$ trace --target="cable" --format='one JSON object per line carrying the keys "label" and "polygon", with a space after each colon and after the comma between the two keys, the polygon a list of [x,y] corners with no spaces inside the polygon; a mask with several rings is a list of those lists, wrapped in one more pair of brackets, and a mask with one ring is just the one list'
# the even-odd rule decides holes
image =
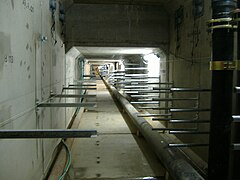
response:
{"label": "cable", "polygon": [[66,143],[65,143],[63,139],[61,142],[61,144],[62,142],[66,150],[68,159],[67,163],[62,174],[58,179],[59,180],[63,180],[67,173],[71,165],[71,159],[72,159],[70,150]]}

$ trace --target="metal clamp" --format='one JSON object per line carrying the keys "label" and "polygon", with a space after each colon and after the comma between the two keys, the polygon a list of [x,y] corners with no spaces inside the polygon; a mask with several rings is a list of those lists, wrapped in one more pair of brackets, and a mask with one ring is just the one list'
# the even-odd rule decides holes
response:
{"label": "metal clamp", "polygon": [[211,20],[207,22],[208,30],[208,31],[212,31],[211,32],[215,29],[237,29],[237,26],[236,25],[232,25],[232,18],[220,18],[216,19],[211,19]]}
{"label": "metal clamp", "polygon": [[220,71],[218,70],[233,70],[238,69],[238,63],[235,62],[237,61],[211,61],[210,64],[210,70],[214,71],[216,70]]}

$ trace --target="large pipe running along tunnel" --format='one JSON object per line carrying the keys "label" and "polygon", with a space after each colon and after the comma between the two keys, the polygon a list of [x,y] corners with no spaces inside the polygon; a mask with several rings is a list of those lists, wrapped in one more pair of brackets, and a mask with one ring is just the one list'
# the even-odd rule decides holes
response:
{"label": "large pipe running along tunnel", "polygon": [[0,171],[0,179],[22,179],[26,180],[39,179],[59,180],[86,179],[130,179],[199,180],[203,179],[240,180],[240,115],[239,104],[240,82],[239,68],[240,44],[239,26],[240,16],[240,0],[234,0],[104,0],[6,0],[0,2]]}

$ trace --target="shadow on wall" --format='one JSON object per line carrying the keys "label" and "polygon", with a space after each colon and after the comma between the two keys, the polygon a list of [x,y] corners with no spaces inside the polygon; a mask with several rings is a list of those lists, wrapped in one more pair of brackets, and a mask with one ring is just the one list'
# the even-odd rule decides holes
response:
{"label": "shadow on wall", "polygon": [[6,57],[8,57],[11,53],[10,35],[6,35],[5,33],[1,32],[0,33],[0,43],[1,41],[0,46],[0,78],[1,80],[3,70],[4,64],[5,63],[7,59]]}

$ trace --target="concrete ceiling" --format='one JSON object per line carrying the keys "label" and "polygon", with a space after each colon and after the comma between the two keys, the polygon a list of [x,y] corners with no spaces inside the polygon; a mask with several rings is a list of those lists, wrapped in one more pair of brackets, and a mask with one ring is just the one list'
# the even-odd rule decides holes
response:
{"label": "concrete ceiling", "polygon": [[74,3],[79,4],[116,4],[133,5],[162,5],[171,1],[173,0],[73,0]]}
{"label": "concrete ceiling", "polygon": [[95,60],[101,61],[105,61],[105,60],[109,61],[109,60],[113,61],[122,59],[127,56],[130,55],[144,55],[152,53],[156,53],[160,51],[160,49],[158,48],[148,48],[130,47],[76,47],[83,56],[90,61],[97,61]]}

